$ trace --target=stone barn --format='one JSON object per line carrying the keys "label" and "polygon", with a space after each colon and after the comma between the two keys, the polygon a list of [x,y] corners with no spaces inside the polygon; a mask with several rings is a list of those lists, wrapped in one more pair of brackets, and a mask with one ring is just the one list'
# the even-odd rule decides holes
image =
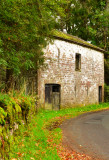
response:
{"label": "stone barn", "polygon": [[74,105],[80,105],[93,104],[101,102],[103,102],[104,90],[104,54],[103,54],[105,51],[77,37],[69,35],[65,33],[59,31],[55,31],[53,34],[54,39],[53,43],[49,44],[44,51],[47,66],[44,68],[39,70],[38,73],[38,94],[40,98],[42,104],[44,104],[46,110],[47,109],[51,109],[58,110],[61,106]]}

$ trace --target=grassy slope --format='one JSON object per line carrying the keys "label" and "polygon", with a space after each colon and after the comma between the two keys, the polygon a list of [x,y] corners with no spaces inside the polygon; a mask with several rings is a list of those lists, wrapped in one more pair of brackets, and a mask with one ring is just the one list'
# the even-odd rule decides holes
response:
{"label": "grassy slope", "polygon": [[94,111],[103,109],[107,109],[109,106],[108,102],[103,104],[97,105],[93,105],[82,107],[71,108],[65,109],[58,111],[40,111],[31,121],[31,122],[27,128],[20,127],[20,133],[16,133],[17,135],[18,142],[13,147],[11,152],[10,153],[10,159],[17,160],[17,159],[24,160],[59,160],[60,158],[57,152],[60,141],[61,143],[62,137],[62,133],[60,128],[57,128],[58,125],[61,124],[62,121],[68,118],[77,116],[77,115],[91,111]]}

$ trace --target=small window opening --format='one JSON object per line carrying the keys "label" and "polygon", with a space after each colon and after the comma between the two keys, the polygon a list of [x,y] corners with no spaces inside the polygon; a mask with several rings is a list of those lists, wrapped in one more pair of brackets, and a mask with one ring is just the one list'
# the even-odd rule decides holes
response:
{"label": "small window opening", "polygon": [[75,98],[76,96],[76,85],[75,87]]}
{"label": "small window opening", "polygon": [[53,85],[52,88],[52,92],[60,92],[60,86],[58,85]]}
{"label": "small window opening", "polygon": [[75,66],[75,70],[78,71],[79,70],[80,72],[81,66],[81,54],[76,53],[78,54],[76,54]]}

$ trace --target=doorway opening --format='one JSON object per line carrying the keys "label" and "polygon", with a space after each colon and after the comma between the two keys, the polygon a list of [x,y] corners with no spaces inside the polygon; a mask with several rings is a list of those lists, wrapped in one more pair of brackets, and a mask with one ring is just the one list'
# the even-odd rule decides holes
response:
{"label": "doorway opening", "polygon": [[58,84],[45,84],[45,107],[49,109],[55,110],[59,110],[60,108],[60,85]]}
{"label": "doorway opening", "polygon": [[99,86],[99,96],[98,94],[99,99],[99,103],[103,102],[102,101],[102,86]]}

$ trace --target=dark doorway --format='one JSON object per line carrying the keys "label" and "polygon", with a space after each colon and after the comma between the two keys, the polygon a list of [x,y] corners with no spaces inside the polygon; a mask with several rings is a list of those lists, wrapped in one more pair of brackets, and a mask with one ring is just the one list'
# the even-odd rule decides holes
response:
{"label": "dark doorway", "polygon": [[99,103],[103,102],[102,101],[102,86],[99,86]]}
{"label": "dark doorway", "polygon": [[58,84],[45,84],[45,104],[46,108],[55,110],[59,110],[60,108],[60,85]]}

